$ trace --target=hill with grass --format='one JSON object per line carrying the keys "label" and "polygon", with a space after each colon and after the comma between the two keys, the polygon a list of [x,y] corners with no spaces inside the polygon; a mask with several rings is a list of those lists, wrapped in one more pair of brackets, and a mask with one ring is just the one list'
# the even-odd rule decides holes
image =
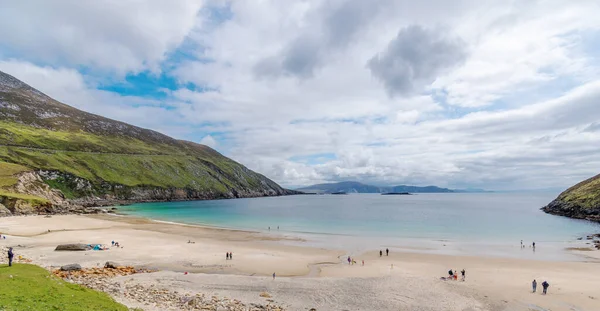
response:
{"label": "hill with grass", "polygon": [[574,186],[561,193],[557,198],[545,207],[541,209],[547,213],[581,219],[585,219],[600,222],[600,175],[597,175]]}
{"label": "hill with grass", "polygon": [[77,204],[87,206],[110,204],[116,200],[135,201],[192,200],[285,195],[295,193],[281,187],[269,179],[222,155],[208,146],[171,138],[163,134],[85,112],[59,102],[7,74],[0,72],[0,203],[14,211],[17,203],[30,209],[35,208],[51,209],[61,205]]}

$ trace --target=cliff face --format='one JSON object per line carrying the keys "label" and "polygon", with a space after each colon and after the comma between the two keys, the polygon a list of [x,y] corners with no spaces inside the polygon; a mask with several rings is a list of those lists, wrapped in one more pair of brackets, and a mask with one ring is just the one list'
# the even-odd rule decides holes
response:
{"label": "cliff face", "polygon": [[574,218],[583,219],[600,222],[600,175],[597,175],[574,186],[561,193],[557,198],[545,207],[541,209],[547,213]]}
{"label": "cliff face", "polygon": [[108,205],[118,201],[128,202],[209,199],[286,195],[296,193],[281,187],[271,180],[224,156],[210,147],[187,141],[177,140],[159,133],[75,109],[51,98],[9,75],[0,72],[0,205],[0,214],[9,210],[13,213],[24,213],[28,210],[52,211],[69,210],[76,206]]}

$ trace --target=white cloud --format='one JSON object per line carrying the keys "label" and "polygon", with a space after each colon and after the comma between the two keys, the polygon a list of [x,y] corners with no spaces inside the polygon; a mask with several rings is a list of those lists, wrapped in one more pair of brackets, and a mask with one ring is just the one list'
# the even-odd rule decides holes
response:
{"label": "white cloud", "polygon": [[180,45],[197,21],[197,14],[201,8],[202,1],[192,0],[172,1],[145,1],[119,0],[82,2],[69,0],[42,1],[5,1],[0,4],[0,46],[11,52],[35,61],[76,66],[78,65],[106,70],[114,70],[120,73],[150,69],[157,70],[165,55]]}
{"label": "white cloud", "polygon": [[[0,67],[68,104],[90,111],[190,139],[188,128],[201,126],[207,130],[192,138],[205,144],[217,144],[207,132],[219,132],[218,147],[228,155],[285,185],[303,185],[317,182],[352,179],[376,183],[432,184],[457,187],[471,186],[502,189],[565,186],[598,173],[600,102],[599,53],[586,34],[600,34],[600,3],[590,0],[506,1],[378,0],[368,3],[360,0],[286,1],[269,0],[256,2],[242,1],[210,1],[199,15],[199,5],[180,2],[163,7],[157,1],[139,11],[131,9],[111,15],[110,22],[99,24],[90,12],[110,13],[118,9],[118,5],[65,7],[64,2],[21,18],[20,3],[10,10],[0,10],[15,31],[0,30],[0,53],[19,60],[0,62]],[[94,77],[76,72],[80,65],[125,72],[161,67],[165,54],[175,50],[184,40],[197,49],[184,51],[191,58],[167,72],[180,82],[209,90],[201,91],[183,88],[171,92],[166,101],[124,96],[95,89]],[[65,19],[74,36],[61,36],[61,24]],[[295,160],[334,154],[317,163]],[[226,14],[210,14],[213,6]],[[60,7],[67,12],[55,13]]]}
{"label": "white cloud", "polygon": [[215,148],[216,148],[218,144],[216,140],[210,135],[207,135],[201,139],[199,143],[210,147],[214,149]]}

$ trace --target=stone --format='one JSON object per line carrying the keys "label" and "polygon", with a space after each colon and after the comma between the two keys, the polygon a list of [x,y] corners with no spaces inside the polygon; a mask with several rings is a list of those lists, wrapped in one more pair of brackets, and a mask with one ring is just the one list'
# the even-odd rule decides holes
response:
{"label": "stone", "polygon": [[123,266],[115,262],[111,261],[107,261],[104,266],[104,268],[110,268],[115,269],[121,266]]}
{"label": "stone", "polygon": [[60,270],[63,271],[79,271],[83,268],[78,264],[71,264],[67,265],[61,266]]}
{"label": "stone", "polygon": [[0,202],[0,217],[6,216],[10,216],[12,215],[11,211],[2,204]]}
{"label": "stone", "polygon": [[55,249],[55,251],[84,251],[91,250],[92,248],[86,244],[60,244],[62,245],[58,245]]}

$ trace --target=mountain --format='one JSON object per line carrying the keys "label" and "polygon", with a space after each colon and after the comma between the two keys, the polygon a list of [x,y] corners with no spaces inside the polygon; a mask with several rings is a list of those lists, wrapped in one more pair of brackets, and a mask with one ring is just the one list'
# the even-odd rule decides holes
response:
{"label": "mountain", "polygon": [[61,205],[88,205],[109,204],[115,200],[140,201],[209,199],[284,195],[296,192],[284,189],[269,179],[224,156],[207,146],[187,141],[173,139],[163,134],[85,112],[61,103],[7,74],[0,71],[0,171],[0,203],[14,207],[19,204],[31,209],[33,205],[44,206],[48,209]]}
{"label": "mountain", "polygon": [[563,192],[553,201],[541,209],[546,212],[546,213],[580,219],[585,219],[600,222],[600,175],[596,176],[579,183]]}
{"label": "mountain", "polygon": [[441,188],[434,186],[419,187],[402,185],[390,187],[383,187],[368,185],[357,182],[352,182],[347,182],[318,184],[298,189],[296,190],[308,193],[323,193],[328,194],[337,192],[356,193],[387,193],[391,192],[400,193],[404,192],[415,193],[449,193],[455,191],[445,188]]}

